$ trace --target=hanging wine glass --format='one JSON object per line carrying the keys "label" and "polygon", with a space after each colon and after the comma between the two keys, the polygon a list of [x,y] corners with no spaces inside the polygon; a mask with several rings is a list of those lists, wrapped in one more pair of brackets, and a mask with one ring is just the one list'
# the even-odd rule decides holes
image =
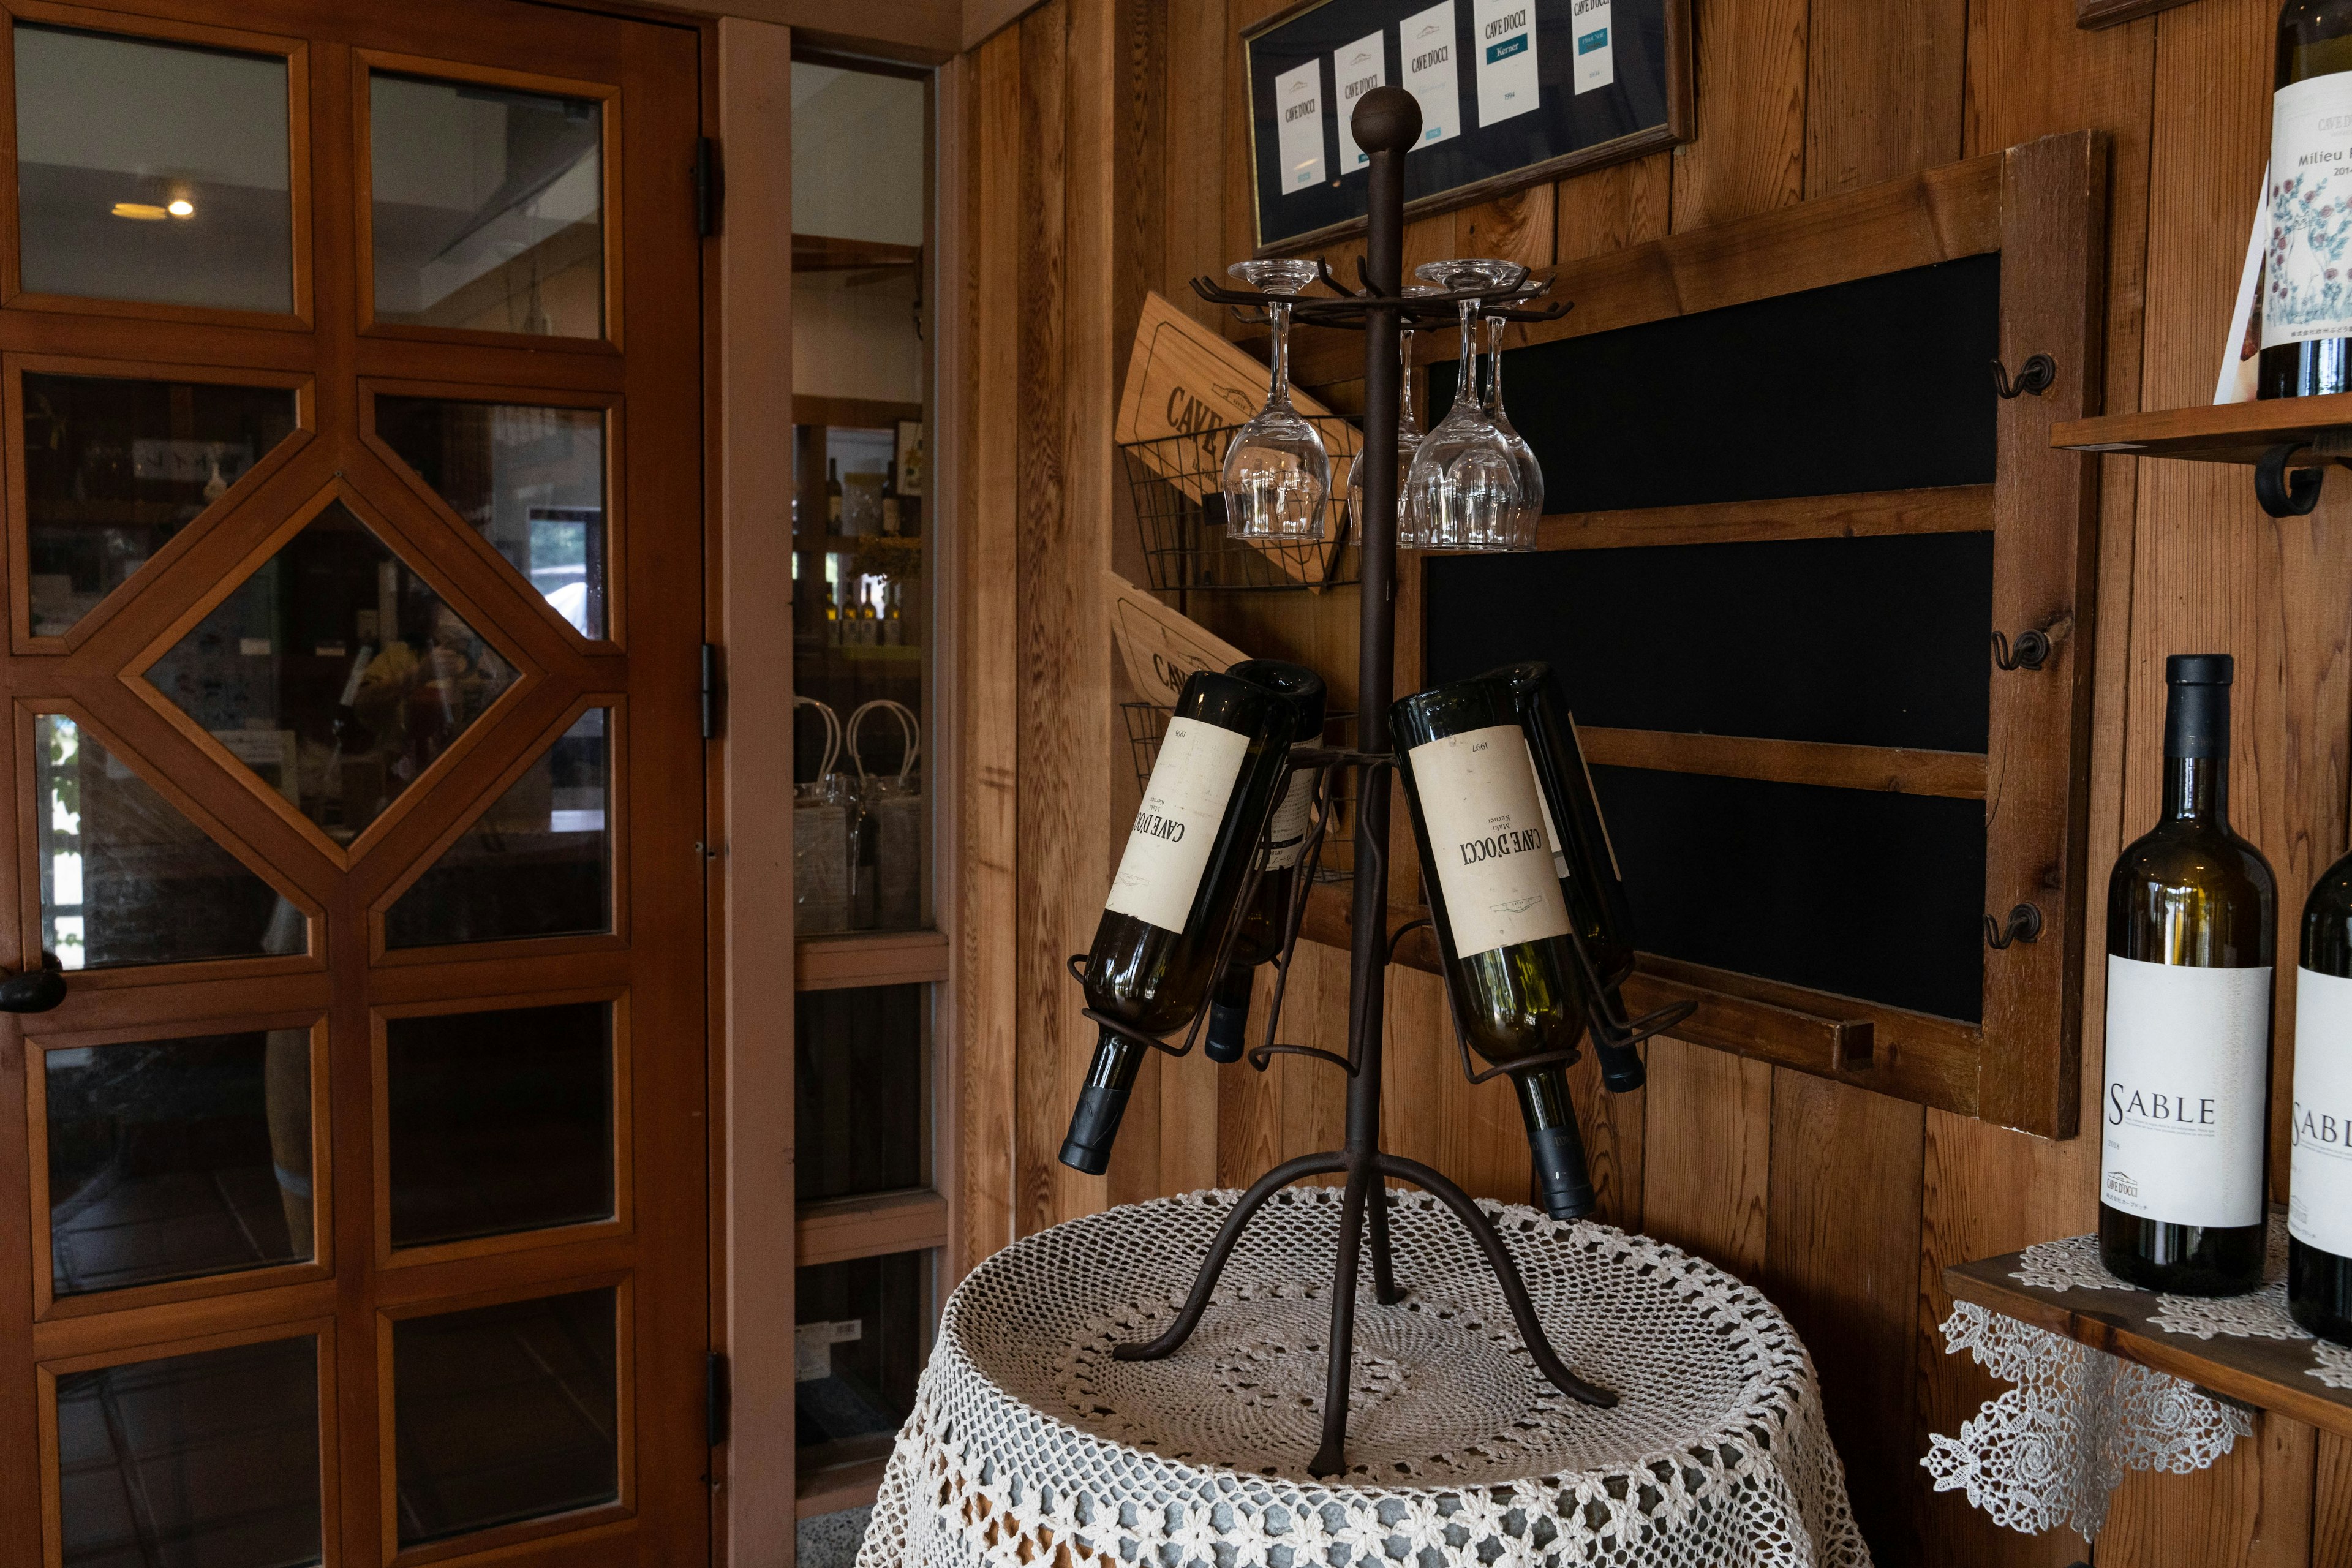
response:
{"label": "hanging wine glass", "polygon": [[1318,264],[1311,259],[1267,258],[1235,264],[1229,274],[1264,291],[1272,328],[1269,390],[1265,407],[1235,432],[1225,455],[1222,481],[1229,533],[1248,538],[1310,542],[1325,538],[1330,482],[1329,457],[1315,426],[1293,409],[1288,395],[1287,343],[1291,307],[1288,300],[1320,275]]}
{"label": "hanging wine glass", "polygon": [[[1409,315],[1400,321],[1401,370],[1397,437],[1397,517],[1401,531],[1407,512],[1403,503],[1411,464],[1423,436],[1414,397],[1413,325]],[[1361,453],[1351,462],[1347,504],[1359,542],[1367,537],[1363,501]],[[1433,285],[1418,283],[1406,286],[1402,291],[1408,297],[1427,296],[1444,291]]]}
{"label": "hanging wine glass", "polygon": [[1513,528],[1510,542],[1498,548],[1523,551],[1534,549],[1537,528],[1542,513],[1545,489],[1543,471],[1530,446],[1516,430],[1504,409],[1500,380],[1503,344],[1507,323],[1501,314],[1487,316],[1489,334],[1488,367],[1484,401],[1485,412],[1513,453],[1522,492],[1520,511]]}
{"label": "hanging wine glass", "polygon": [[1526,268],[1508,261],[1471,258],[1423,264],[1415,274],[1447,292],[1466,293],[1459,303],[1460,353],[1456,397],[1444,417],[1419,444],[1409,474],[1399,543],[1412,548],[1486,551],[1512,549],[1525,498],[1515,454],[1484,407],[1477,388],[1475,319],[1481,293],[1501,293],[1516,288],[1526,277]]}

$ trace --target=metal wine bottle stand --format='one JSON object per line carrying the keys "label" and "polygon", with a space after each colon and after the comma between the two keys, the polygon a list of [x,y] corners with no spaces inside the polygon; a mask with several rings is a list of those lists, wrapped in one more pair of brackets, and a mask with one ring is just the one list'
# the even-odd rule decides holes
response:
{"label": "metal wine bottle stand", "polygon": [[[1276,1191],[1309,1176],[1346,1173],[1335,1265],[1321,1443],[1309,1468],[1319,1477],[1343,1470],[1359,1257],[1369,1238],[1375,1300],[1385,1305],[1401,1300],[1390,1249],[1385,1178],[1402,1180],[1440,1200],[1469,1231],[1496,1278],[1532,1362],[1561,1394],[1591,1405],[1613,1406],[1618,1395],[1577,1378],[1550,1345],[1510,1254],[1492,1222],[1467,1194],[1435,1169],[1380,1150],[1384,972],[1399,940],[1422,921],[1387,931],[1388,777],[1399,761],[1389,749],[1387,714],[1392,697],[1400,319],[1453,323],[1463,300],[1477,300],[1482,316],[1529,321],[1557,319],[1567,307],[1537,303],[1550,283],[1533,279],[1507,291],[1468,289],[1405,297],[1401,287],[1403,155],[1420,138],[1419,104],[1405,89],[1384,86],[1363,96],[1351,121],[1357,144],[1369,153],[1369,229],[1359,293],[1320,270],[1334,297],[1297,297],[1291,304],[1295,322],[1365,331],[1367,341],[1362,489],[1365,516],[1381,521],[1361,530],[1358,750],[1294,749],[1292,768],[1317,771],[1315,812],[1290,899],[1265,1039],[1249,1056],[1261,1072],[1276,1054],[1303,1055],[1340,1066],[1349,1075],[1344,1149],[1290,1159],[1257,1179],[1225,1218],[1179,1315],[1156,1341],[1117,1346],[1117,1360],[1154,1361],[1177,1352],[1195,1329],[1242,1230]],[[1286,980],[1330,814],[1335,770],[1357,769],[1349,1056],[1275,1041]],[[1678,1021],[1687,1005],[1627,1021],[1612,1004],[1580,933],[1570,931],[1587,987],[1589,1025],[1599,1043],[1629,1046]],[[1269,823],[1220,944],[1214,971],[1220,973],[1251,902],[1268,855]],[[1478,1071],[1457,1026],[1457,1046],[1472,1082],[1576,1058],[1573,1047]],[[1085,1016],[1126,1038],[1177,1057],[1190,1053],[1202,1026],[1198,1016],[1180,1047],[1140,1034],[1089,1009]],[[1192,284],[1202,298],[1247,311],[1264,310],[1267,296],[1223,289],[1203,278]],[[1083,957],[1072,958],[1071,970],[1083,981]]]}

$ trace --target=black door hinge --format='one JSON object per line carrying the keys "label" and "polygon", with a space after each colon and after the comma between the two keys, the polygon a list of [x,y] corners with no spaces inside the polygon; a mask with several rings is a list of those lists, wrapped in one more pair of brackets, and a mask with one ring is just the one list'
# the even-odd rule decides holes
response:
{"label": "black door hinge", "polygon": [[723,1353],[713,1351],[707,1355],[707,1446],[715,1448],[728,1440],[728,1362]]}
{"label": "black door hinge", "polygon": [[710,237],[719,232],[723,197],[723,182],[717,139],[705,136],[698,138],[693,174],[696,230],[698,237]]}
{"label": "black door hinge", "polygon": [[716,739],[719,731],[721,693],[719,672],[719,647],[715,645],[704,642],[700,648],[700,735],[705,740]]}

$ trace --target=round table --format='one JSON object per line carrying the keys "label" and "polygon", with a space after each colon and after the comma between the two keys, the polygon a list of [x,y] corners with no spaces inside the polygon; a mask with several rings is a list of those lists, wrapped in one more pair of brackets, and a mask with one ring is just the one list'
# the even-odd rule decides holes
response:
{"label": "round table", "polygon": [[1045,1563],[1065,1544],[1074,1562],[1187,1568],[1333,1568],[1387,1563],[1658,1564],[1681,1568],[1866,1563],[1806,1351],[1782,1315],[1754,1289],[1672,1247],[1598,1224],[1555,1222],[1526,1208],[1485,1205],[1496,1217],[1553,1342],[1576,1373],[1621,1394],[1609,1411],[1574,1404],[1540,1379],[1514,1331],[1500,1290],[1457,1221],[1418,1192],[1391,1192],[1400,1305],[1358,1304],[1346,1474],[1322,1481],[1306,1470],[1319,1435],[1338,1187],[1295,1187],[1277,1195],[1244,1233],[1198,1331],[1175,1355],[1152,1363],[1114,1361],[1113,1345],[1155,1335],[1178,1308],[1235,1193],[1208,1192],[1112,1209],[1024,1238],[980,1265],[955,1292],[883,1483],[858,1568],[961,1568]]}

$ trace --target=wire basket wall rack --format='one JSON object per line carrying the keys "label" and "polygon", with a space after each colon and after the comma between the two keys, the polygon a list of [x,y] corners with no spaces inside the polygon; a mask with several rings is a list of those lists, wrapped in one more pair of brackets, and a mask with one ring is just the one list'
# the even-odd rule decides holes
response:
{"label": "wire basket wall rack", "polygon": [[1359,558],[1346,500],[1358,438],[1353,422],[1336,416],[1307,416],[1334,456],[1326,533],[1322,541],[1248,539],[1228,531],[1222,487],[1223,457],[1238,424],[1119,445],[1150,588],[1157,591],[1321,589],[1355,583]]}

